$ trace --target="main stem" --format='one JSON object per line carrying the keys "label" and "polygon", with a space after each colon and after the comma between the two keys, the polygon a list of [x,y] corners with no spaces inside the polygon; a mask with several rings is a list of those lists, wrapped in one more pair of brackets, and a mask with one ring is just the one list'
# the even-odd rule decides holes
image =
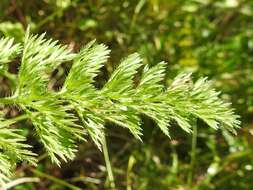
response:
{"label": "main stem", "polygon": [[11,105],[15,103],[13,98],[11,97],[0,97],[0,104],[6,105],[10,104]]}
{"label": "main stem", "polygon": [[39,178],[23,177],[25,178],[20,178],[12,181],[6,184],[5,185],[3,188],[6,189],[6,190],[16,186],[20,184],[27,183],[35,182],[39,182]]}
{"label": "main stem", "polygon": [[188,176],[188,181],[187,179],[188,185],[189,189],[190,188],[192,187],[193,177],[195,164],[196,158],[197,141],[197,123],[194,123],[193,126],[192,140],[191,145],[191,153],[190,157],[191,155],[190,170]]}
{"label": "main stem", "polygon": [[111,189],[114,190],[115,190],[115,185],[114,178],[111,165],[109,157],[109,155],[106,141],[106,137],[104,136],[103,135],[102,144],[102,149],[104,157],[105,162],[108,175],[109,183]]}

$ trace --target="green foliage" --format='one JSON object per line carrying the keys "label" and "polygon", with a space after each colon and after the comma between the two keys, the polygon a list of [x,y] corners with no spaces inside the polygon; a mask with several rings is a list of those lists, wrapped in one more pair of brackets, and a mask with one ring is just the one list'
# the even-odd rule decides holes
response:
{"label": "green foliage", "polygon": [[[77,140],[83,140],[86,132],[100,149],[104,135],[104,126],[108,121],[128,129],[136,139],[141,139],[142,132],[140,115],[145,115],[151,118],[165,134],[169,137],[169,126],[175,121],[185,132],[191,132],[192,128],[191,122],[196,118],[201,119],[214,129],[223,128],[232,131],[239,127],[238,117],[229,106],[218,97],[219,93],[214,90],[206,78],[202,78],[193,83],[190,74],[182,74],[176,77],[170,85],[163,85],[165,75],[166,63],[162,62],[152,67],[145,66],[139,80],[135,79],[137,74],[143,66],[142,60],[137,53],[132,54],[122,60],[105,85],[100,90],[94,86],[95,78],[107,60],[110,52],[104,44],[97,44],[93,41],[81,49],[79,53],[74,53],[66,46],[59,45],[57,41],[44,39],[45,34],[39,35],[31,35],[27,32],[22,46],[13,44],[13,39],[3,38],[0,42],[0,63],[2,67],[12,60],[20,53],[21,57],[21,64],[19,69],[15,91],[9,96],[0,98],[0,106],[14,105],[22,111],[23,115],[9,119],[2,115],[0,122],[0,146],[2,150],[0,155],[1,183],[6,180],[14,163],[18,161],[27,161],[36,165],[36,155],[30,151],[30,146],[25,142],[26,138],[20,134],[21,128],[17,128],[12,125],[22,119],[27,119],[31,121],[34,127],[37,139],[44,145],[46,151],[53,162],[60,166],[61,161],[65,161],[73,159],[77,150]],[[62,88],[56,91],[48,88],[51,74],[63,62],[74,62],[66,78]]]}
{"label": "green foliage", "polygon": [[17,129],[9,127],[16,121],[10,119],[8,120],[3,119],[5,118],[1,118],[0,123],[0,132],[1,140],[0,145],[2,152],[1,150],[0,159],[0,172],[1,170],[0,177],[0,184],[1,184],[5,183],[3,182],[9,178],[6,177],[11,175],[11,169],[14,169],[14,167],[17,161],[28,161],[32,164],[36,165],[36,159],[33,157],[37,155],[35,154],[30,151],[31,146],[25,143],[26,139],[25,137],[20,134],[21,129]]}
{"label": "green foliage", "polygon": [[0,72],[3,72],[7,70],[7,65],[5,64],[11,61],[11,60],[15,58],[15,56],[19,53],[20,49],[20,45],[18,44],[13,45],[14,41],[14,39],[8,38],[3,38],[1,39],[0,40],[0,50],[1,48],[0,57],[0,64],[1,62],[0,68]]}

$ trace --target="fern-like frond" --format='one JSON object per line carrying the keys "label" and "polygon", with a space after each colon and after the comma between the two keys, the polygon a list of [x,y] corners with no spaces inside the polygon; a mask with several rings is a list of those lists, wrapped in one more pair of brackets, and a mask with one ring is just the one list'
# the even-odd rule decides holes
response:
{"label": "fern-like frond", "polygon": [[234,130],[235,128],[239,128],[240,122],[238,121],[239,117],[235,115],[233,111],[230,107],[230,103],[225,103],[217,96],[221,93],[215,91],[212,87],[210,81],[207,81],[207,78],[200,78],[194,85],[190,93],[191,99],[191,101],[193,105],[191,110],[194,115],[200,118],[205,122],[211,127],[215,129],[217,129],[221,126],[225,126],[228,130],[235,132]]}
{"label": "fern-like frond", "polygon": [[116,98],[125,95],[133,88],[133,79],[136,73],[137,73],[137,69],[140,68],[142,64],[142,60],[139,54],[135,53],[130,55],[122,61],[115,71],[114,71],[109,80],[105,85],[103,89],[109,96],[116,96]]}
{"label": "fern-like frond", "polygon": [[[135,78],[142,65],[142,60],[139,55],[135,53],[122,60],[102,89],[96,89],[94,85],[95,78],[99,73],[100,68],[104,65],[110,52],[104,44],[97,44],[93,41],[81,49],[79,53],[73,53],[65,46],[59,45],[57,41],[45,39],[45,34],[39,35],[31,35],[27,32],[24,43],[21,49],[22,55],[21,64],[18,74],[18,79],[15,93],[10,97],[0,97],[0,105],[16,105],[32,123],[39,141],[43,144],[52,161],[58,165],[63,161],[73,159],[77,150],[77,140],[83,140],[83,135],[87,133],[94,142],[100,149],[105,134],[104,127],[107,122],[126,128],[138,139],[141,140],[142,131],[141,124],[141,115],[145,115],[153,120],[165,135],[169,136],[169,126],[176,122],[185,132],[192,132],[192,122],[197,118],[201,119],[211,127],[215,129],[224,127],[232,131],[239,126],[240,122],[228,103],[224,103],[219,97],[219,93],[213,89],[211,83],[204,78],[199,79],[194,83],[191,78],[191,74],[182,74],[176,77],[169,86],[165,85],[166,62],[161,62],[152,67],[145,66],[138,82]],[[8,120],[1,118],[0,123],[0,183],[4,183],[10,173],[12,166],[18,161],[27,161],[35,164],[36,159],[25,139],[20,133],[21,128],[16,129],[10,126],[18,120],[12,119]],[[67,61],[73,62],[72,66],[61,89],[57,93],[47,88],[51,73],[60,64]],[[19,53],[21,45],[14,45],[13,40],[7,38],[0,40],[0,64],[5,64],[10,61]]]}
{"label": "fern-like frond", "polygon": [[53,96],[47,97],[44,96],[41,100],[34,99],[22,100],[19,104],[26,112],[34,125],[36,133],[44,146],[50,157],[52,161],[58,165],[60,165],[60,161],[59,158],[65,161],[69,159],[73,159],[76,151],[76,139],[83,139],[84,130],[80,126],[76,124],[77,119],[73,114],[69,113],[71,107],[67,106],[64,106],[62,101],[55,98]]}
{"label": "fern-like frond", "polygon": [[137,88],[137,92],[142,94],[146,94],[147,97],[154,95],[156,96],[161,93],[162,93],[165,87],[164,86],[162,83],[163,79],[164,80],[166,69],[166,62],[161,62],[159,63],[153,67],[149,68],[148,66],[145,66],[143,70],[142,76]]}
{"label": "fern-like frond", "polygon": [[9,120],[2,118],[0,118],[0,147],[1,151],[0,158],[0,179],[2,179],[5,181],[11,176],[10,169],[14,167],[16,161],[25,161],[29,162],[34,165],[36,165],[36,161],[35,157],[37,155],[30,151],[31,146],[25,143],[26,139],[26,138],[20,134],[21,130],[21,129],[12,128],[11,125],[15,123],[15,120]]}
{"label": "fern-like frond", "polygon": [[21,48],[20,44],[14,44],[14,39],[12,38],[3,38],[1,39],[0,40],[0,65],[7,63],[13,60],[20,52]]}
{"label": "fern-like frond", "polygon": [[0,153],[0,187],[4,186],[4,185],[8,180],[9,182],[9,177],[11,176],[11,172],[13,168],[14,170],[13,164],[10,159],[9,155],[5,155],[4,153]]}
{"label": "fern-like frond", "polygon": [[212,128],[217,129],[221,126],[228,128],[232,132],[234,128],[238,128],[240,124],[238,120],[239,116],[235,115],[229,104],[222,101],[218,96],[220,93],[215,91],[212,87],[210,82],[205,79],[207,78],[202,78],[198,80],[194,83],[191,80],[191,74],[181,74],[176,78],[167,91],[167,105],[170,105],[175,108],[174,111],[174,115],[178,115],[174,118],[182,128],[188,132],[191,131],[190,118],[193,117],[202,119],[205,122]]}
{"label": "fern-like frond", "polygon": [[109,52],[110,52],[105,45],[101,44],[99,45],[95,44],[95,41],[93,41],[88,44],[82,48],[78,55],[74,59],[72,67],[66,79],[63,87],[61,91],[61,96],[70,102],[76,111],[88,133],[96,145],[100,148],[101,140],[104,134],[103,128],[104,122],[103,118],[100,117],[90,110],[98,106],[94,105],[99,102],[94,85],[94,79],[99,72],[99,70],[107,60]]}
{"label": "fern-like frond", "polygon": [[3,73],[7,71],[8,70],[8,66],[7,63],[11,61],[19,54],[21,49],[21,45],[19,44],[14,44],[14,39],[12,38],[4,38],[0,39],[0,72]]}
{"label": "fern-like frond", "polygon": [[50,74],[60,63],[72,60],[75,55],[71,51],[67,46],[59,45],[57,41],[53,41],[52,39],[46,40],[44,37],[45,33],[39,36],[37,35],[30,35],[28,31],[25,38],[21,64],[18,76],[18,86],[17,90],[18,95],[23,94],[21,95],[28,94],[30,95],[35,94],[44,94],[47,90],[47,83],[50,77]]}
{"label": "fern-like frond", "polygon": [[94,40],[92,41],[83,48],[81,49],[79,53],[74,60],[74,62],[70,71],[65,81],[63,89],[68,91],[68,93],[77,94],[81,96],[84,96],[89,93],[90,90],[95,90],[93,85],[94,81],[94,79],[97,75],[99,72],[99,70],[107,60],[109,52],[110,52],[106,46],[102,44],[97,45]]}

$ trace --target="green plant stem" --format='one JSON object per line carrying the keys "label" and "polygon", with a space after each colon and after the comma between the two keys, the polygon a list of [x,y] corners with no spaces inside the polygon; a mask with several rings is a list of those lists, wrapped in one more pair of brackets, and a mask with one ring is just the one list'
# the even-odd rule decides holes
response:
{"label": "green plant stem", "polygon": [[1,97],[0,100],[0,104],[8,105],[11,104],[15,104],[14,99],[11,97]]}
{"label": "green plant stem", "polygon": [[34,169],[30,169],[34,174],[40,177],[46,178],[52,181],[54,181],[54,182],[73,190],[80,190],[82,189],[78,187],[68,183],[69,182],[65,182],[64,180],[59,179],[55,177],[44,173],[38,170]]}
{"label": "green plant stem", "polygon": [[15,187],[20,184],[27,183],[35,182],[39,182],[39,178],[23,177],[25,178],[20,178],[12,181],[6,184],[4,188],[7,190],[8,189]]}
{"label": "green plant stem", "polygon": [[189,171],[187,183],[189,188],[193,187],[192,186],[194,171],[195,164],[196,158],[197,141],[197,125],[196,121],[193,125],[192,141],[191,142],[191,154],[190,169]]}
{"label": "green plant stem", "polygon": [[131,183],[132,183],[131,180],[131,172],[136,161],[133,155],[132,155],[129,157],[128,164],[126,178],[127,186],[127,190],[132,190]]}
{"label": "green plant stem", "polygon": [[115,189],[115,185],[114,178],[111,165],[109,157],[109,155],[106,141],[106,137],[104,136],[103,135],[102,144],[102,149],[104,157],[105,162],[108,175],[109,184],[110,188],[114,190]]}

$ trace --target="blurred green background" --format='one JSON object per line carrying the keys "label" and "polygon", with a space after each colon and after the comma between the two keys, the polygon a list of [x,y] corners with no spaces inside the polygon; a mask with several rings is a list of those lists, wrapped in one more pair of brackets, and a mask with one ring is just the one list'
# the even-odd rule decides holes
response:
{"label": "blurred green background", "polygon": [[[97,79],[97,86],[102,86],[118,63],[120,59],[133,52],[141,53],[145,64],[154,65],[162,60],[168,62],[167,80],[171,79],[179,73],[184,72],[193,72],[194,77],[207,76],[212,80],[215,87],[223,92],[220,97],[232,102],[232,106],[241,117],[242,126],[236,137],[224,131],[214,131],[207,128],[200,121],[198,129],[196,167],[190,168],[191,145],[192,137],[174,126],[170,129],[171,139],[167,138],[156,129],[151,121],[144,118],[143,123],[144,132],[143,143],[134,140],[126,130],[112,126],[108,126],[108,140],[111,163],[113,167],[117,189],[158,190],[206,190],[210,189],[221,190],[253,190],[253,184],[253,20],[253,0],[247,0],[83,0],[0,0],[0,32],[2,36],[10,36],[15,37],[16,41],[22,41],[26,28],[29,24],[33,33],[41,33],[46,31],[48,37],[57,39],[62,43],[68,44],[76,50],[91,40],[95,39],[100,43],[105,43],[112,51],[109,61],[102,70],[101,74]],[[34,184],[26,184],[15,187],[16,190],[27,189],[41,189],[58,190],[65,189],[108,189],[108,182],[102,153],[89,141],[81,143],[76,159],[59,168],[51,164],[34,139],[29,139],[36,149],[41,152],[40,162],[37,169],[31,168],[24,163],[19,165],[15,173],[16,177],[29,176],[36,176],[41,178],[41,182]],[[61,84],[70,65],[63,65],[54,76],[55,85]],[[1,79],[1,90],[4,89],[4,79]],[[193,180],[188,179],[193,173]]]}

